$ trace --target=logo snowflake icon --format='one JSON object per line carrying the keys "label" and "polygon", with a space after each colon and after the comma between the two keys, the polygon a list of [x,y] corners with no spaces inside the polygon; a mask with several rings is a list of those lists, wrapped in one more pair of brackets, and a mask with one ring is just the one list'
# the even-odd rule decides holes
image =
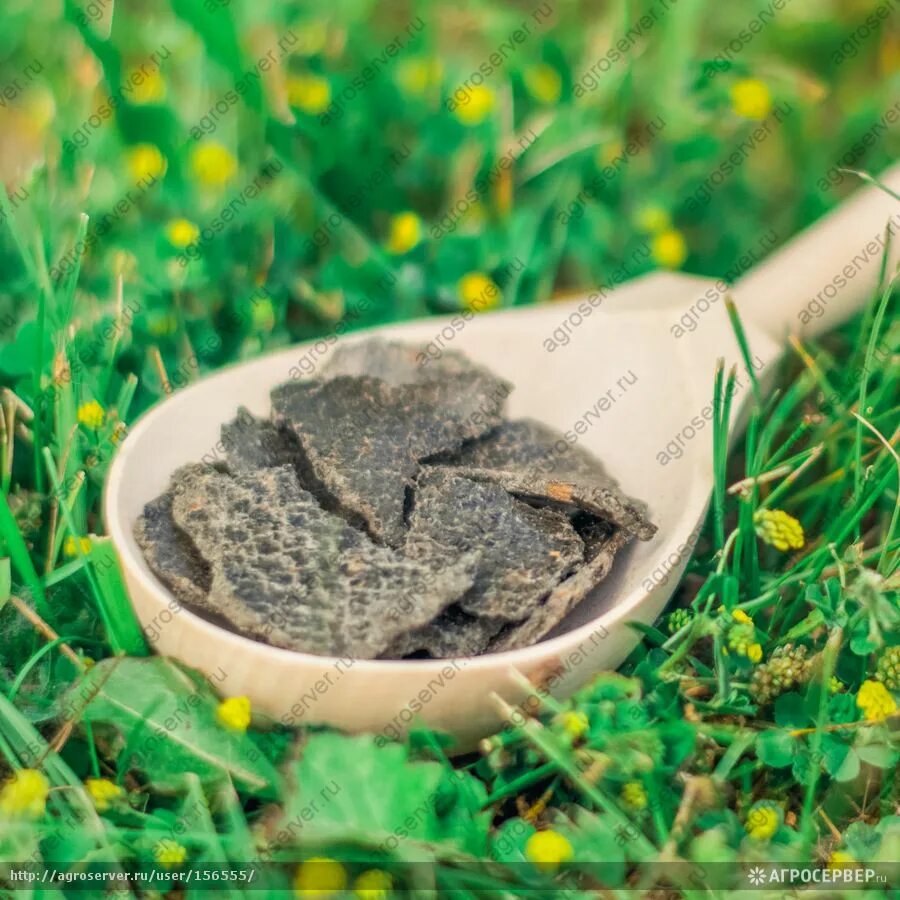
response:
{"label": "logo snowflake icon", "polygon": [[767,874],[761,867],[753,867],[748,874],[749,881],[755,886],[765,883],[767,879]]}

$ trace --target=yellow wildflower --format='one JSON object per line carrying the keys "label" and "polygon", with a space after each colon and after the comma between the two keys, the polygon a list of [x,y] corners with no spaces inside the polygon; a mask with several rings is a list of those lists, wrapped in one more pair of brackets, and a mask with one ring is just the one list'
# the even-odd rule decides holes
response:
{"label": "yellow wildflower", "polygon": [[895,72],[900,71],[900,36],[890,32],[886,32],[883,36],[878,52],[878,56],[879,70],[884,77],[889,77]]}
{"label": "yellow wildflower", "polygon": [[220,187],[232,180],[237,171],[237,161],[231,152],[224,146],[218,142],[211,140],[206,140],[195,146],[191,153],[191,168],[194,175],[201,184],[208,187]]}
{"label": "yellow wildflower", "polygon": [[184,218],[177,218],[169,221],[166,226],[165,231],[167,238],[172,245],[179,248],[185,248],[197,242],[200,235],[200,230],[197,225]]}
{"label": "yellow wildflower", "polygon": [[474,126],[483,122],[493,109],[495,100],[493,90],[484,86],[477,86],[470,89],[464,100],[458,101],[454,113],[459,121],[468,126]]}
{"label": "yellow wildflower", "polygon": [[35,85],[28,88],[22,102],[22,108],[28,118],[29,122],[37,132],[43,132],[56,117],[57,105],[52,92],[45,87]]}
{"label": "yellow wildflower", "polygon": [[136,68],[125,74],[125,82],[130,88],[129,98],[132,103],[139,105],[154,103],[164,100],[166,93],[165,83],[158,68],[149,73]]}
{"label": "yellow wildflower", "polygon": [[856,703],[863,713],[866,721],[879,722],[883,721],[897,710],[897,704],[890,692],[883,683],[873,680],[865,680],[857,693]]}
{"label": "yellow wildflower", "polygon": [[82,554],[88,554],[91,550],[92,545],[89,537],[80,537],[76,544],[76,539],[71,535],[66,537],[63,547],[65,557],[73,558],[78,555],[79,547]]}
{"label": "yellow wildflower", "polygon": [[168,839],[162,839],[154,846],[154,856],[157,862],[165,868],[171,868],[181,864],[187,859],[187,852],[185,848],[174,840]]}
{"label": "yellow wildflower", "polygon": [[542,871],[551,874],[557,871],[562,864],[573,860],[574,852],[571,844],[565,836],[550,829],[534,833],[527,841],[524,852],[527,859]]}
{"label": "yellow wildflower", "polygon": [[473,312],[478,312],[498,306],[502,299],[502,293],[494,281],[485,272],[469,272],[461,278],[458,284],[458,289],[464,305],[467,309]]}
{"label": "yellow wildflower", "polygon": [[391,220],[389,237],[387,244],[389,251],[394,254],[404,254],[417,245],[421,239],[421,219],[413,212],[407,211],[394,215]]}
{"label": "yellow wildflower", "polygon": [[328,80],[318,75],[311,74],[292,75],[287,81],[287,90],[288,100],[291,105],[310,115],[319,115],[327,110],[331,102],[331,88]]}
{"label": "yellow wildflower", "polygon": [[530,95],[539,102],[545,104],[554,104],[560,99],[562,87],[562,79],[556,69],[546,63],[542,63],[537,65],[526,68],[523,74],[524,83]]}
{"label": "yellow wildflower", "polygon": [[752,624],[752,620],[750,616],[744,611],[739,609],[732,610],[732,618],[737,622],[745,624]]}
{"label": "yellow wildflower", "polygon": [[330,897],[343,891],[347,883],[347,874],[342,864],[334,860],[326,857],[313,857],[300,864],[294,879],[294,887],[295,895],[299,897]]}
{"label": "yellow wildflower", "polygon": [[95,399],[80,405],[77,412],[77,416],[78,422],[91,430],[97,431],[102,425],[105,419],[105,412],[101,404]]}
{"label": "yellow wildflower", "polygon": [[563,730],[574,739],[580,738],[589,728],[589,720],[587,716],[584,712],[571,710],[565,712],[561,715],[560,720]]}
{"label": "yellow wildflower", "polygon": [[393,886],[393,880],[390,874],[382,870],[376,869],[370,869],[361,873],[353,882],[353,892],[363,900],[386,900]]}
{"label": "yellow wildflower", "polygon": [[274,329],[277,319],[275,309],[271,299],[268,296],[262,295],[251,298],[251,321],[253,329],[259,332],[270,332]]}
{"label": "yellow wildflower", "polygon": [[656,234],[668,230],[671,226],[671,221],[669,213],[662,207],[654,205],[648,205],[639,210],[636,217],[636,223],[639,229],[644,232],[650,234]]}
{"label": "yellow wildflower", "polygon": [[738,81],[732,85],[730,92],[732,108],[736,114],[744,118],[760,120],[766,118],[772,107],[772,99],[770,90],[764,82],[755,78],[747,78]]}
{"label": "yellow wildflower", "polygon": [[801,549],[804,545],[804,534],[802,526],[798,520],[782,510],[769,510],[763,509],[757,511],[754,517],[754,523],[757,536],[765,543],[769,544],[782,551],[790,549]]}
{"label": "yellow wildflower", "polygon": [[651,244],[652,255],[657,263],[665,268],[676,269],[681,267],[687,256],[687,247],[686,242],[681,232],[674,228],[669,228],[655,235]]}
{"label": "yellow wildflower", "polygon": [[752,839],[762,841],[770,839],[777,831],[781,823],[781,817],[778,809],[771,805],[763,805],[752,808],[749,812],[745,824],[745,830]]}
{"label": "yellow wildflower", "polygon": [[216,719],[224,726],[232,730],[242,732],[246,731],[251,721],[251,703],[248,697],[244,696],[226,698],[218,706],[216,712]]}
{"label": "yellow wildflower", "polygon": [[624,785],[621,792],[621,797],[624,804],[633,810],[641,810],[647,807],[648,801],[648,795],[643,785],[639,782],[629,782]]}
{"label": "yellow wildflower", "polygon": [[749,659],[751,663],[757,664],[762,660],[763,654],[763,650],[761,644],[757,643],[752,643],[746,648],[745,656]]}
{"label": "yellow wildflower", "polygon": [[827,867],[832,870],[839,870],[845,868],[852,868],[856,866],[857,860],[849,853],[845,851],[836,850],[829,856]]}
{"label": "yellow wildflower", "polygon": [[178,328],[178,318],[174,313],[168,312],[157,311],[148,315],[148,331],[155,337],[164,337],[175,333]]}
{"label": "yellow wildflower", "polygon": [[85,780],[85,786],[91,798],[96,809],[100,812],[107,811],[124,793],[123,789],[118,785],[108,779],[100,778],[90,778]]}
{"label": "yellow wildflower", "polygon": [[408,94],[415,95],[423,95],[440,84],[443,74],[443,68],[439,59],[422,57],[403,61],[398,67],[397,74],[398,82],[403,90]]}
{"label": "yellow wildflower", "polygon": [[165,157],[157,146],[147,143],[134,145],[127,150],[126,157],[128,168],[132,178],[136,182],[145,182],[159,178],[165,173],[167,166]]}
{"label": "yellow wildflower", "polygon": [[604,144],[600,149],[597,156],[597,162],[600,167],[611,165],[624,153],[624,143],[619,139],[614,139]]}
{"label": "yellow wildflower", "polygon": [[34,769],[22,769],[17,772],[5,783],[0,791],[0,813],[10,816],[23,816],[35,818],[42,816],[45,811],[47,798],[50,788],[50,783],[43,773]]}

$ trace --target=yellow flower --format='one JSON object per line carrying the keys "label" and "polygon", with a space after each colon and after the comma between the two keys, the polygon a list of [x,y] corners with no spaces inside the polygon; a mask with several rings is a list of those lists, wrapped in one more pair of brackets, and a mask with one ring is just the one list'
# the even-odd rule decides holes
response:
{"label": "yellow flower", "polygon": [[90,538],[86,537],[80,537],[77,542],[73,536],[70,535],[66,537],[63,546],[65,557],[73,558],[78,555],[78,550],[79,546],[82,554],[89,554],[92,546]]}
{"label": "yellow flower", "polygon": [[159,148],[152,144],[138,144],[128,149],[126,153],[127,164],[132,178],[135,182],[143,182],[159,178],[165,173],[167,166],[166,160]]}
{"label": "yellow flower", "polygon": [[274,306],[270,298],[264,295],[261,295],[251,298],[251,324],[255,331],[262,332],[270,332],[274,329],[277,319]]}
{"label": "yellow flower", "polygon": [[4,785],[0,791],[0,812],[8,816],[24,816],[36,818],[44,814],[46,806],[46,801],[50,788],[50,783],[43,773],[34,769],[22,769],[15,773]]}
{"label": "yellow flower", "polygon": [[562,79],[556,69],[546,63],[542,63],[528,68],[523,72],[523,78],[526,88],[533,98],[544,104],[554,104],[560,99],[562,87]]}
{"label": "yellow flower", "polygon": [[417,245],[421,238],[421,220],[414,212],[408,211],[394,215],[391,220],[389,237],[387,244],[389,251],[394,254],[404,254]]}
{"label": "yellow flower", "polygon": [[624,145],[622,141],[618,139],[614,139],[603,145],[600,149],[597,156],[597,162],[600,167],[611,165],[615,160],[621,156],[624,150]]}
{"label": "yellow flower", "polygon": [[857,861],[849,852],[837,850],[831,853],[828,862],[828,868],[832,870],[839,870],[845,868],[852,868],[856,866]]}
{"label": "yellow flower", "polygon": [[183,218],[177,218],[169,221],[166,226],[165,231],[167,238],[172,245],[179,248],[185,248],[197,242],[200,235],[200,230],[197,225]]}
{"label": "yellow flower", "polygon": [[201,184],[208,187],[221,187],[232,179],[237,171],[237,161],[230,151],[223,145],[215,141],[209,140],[202,142],[194,147],[191,153],[191,167],[194,175]]}
{"label": "yellow flower", "polygon": [[178,326],[178,319],[175,313],[158,311],[150,314],[148,318],[148,331],[155,337],[163,337],[176,333]]}
{"label": "yellow flower", "polygon": [[652,254],[657,263],[665,268],[674,269],[680,268],[687,256],[687,247],[686,242],[681,232],[673,228],[669,228],[655,235],[651,245]]}
{"label": "yellow flower", "polygon": [[294,887],[295,895],[299,897],[329,897],[339,893],[345,889],[347,882],[347,875],[343,865],[332,859],[325,857],[312,857],[299,865],[294,881]]}
{"label": "yellow flower", "polygon": [[772,99],[770,90],[764,82],[754,77],[740,80],[733,84],[730,91],[732,107],[736,114],[745,118],[760,120],[766,118],[772,107]]}
{"label": "yellow flower", "polygon": [[154,846],[154,857],[159,864],[166,868],[170,868],[179,865],[185,861],[187,857],[187,852],[185,848],[174,840],[168,839],[162,839]]}
{"label": "yellow flower", "polygon": [[745,624],[752,624],[752,619],[745,611],[738,609],[732,610],[732,618],[737,622]]}
{"label": "yellow flower", "polygon": [[376,869],[370,869],[361,873],[353,882],[353,892],[363,900],[385,900],[393,887],[393,880],[390,874],[382,870]]}
{"label": "yellow flower", "polygon": [[778,809],[770,805],[755,806],[749,812],[745,824],[745,830],[752,839],[763,841],[772,837],[777,831],[781,822],[781,817]]}
{"label": "yellow flower", "polygon": [[123,789],[118,785],[108,779],[100,778],[90,778],[85,780],[85,786],[91,798],[96,809],[100,812],[107,811],[124,793]]}
{"label": "yellow flower", "polygon": [[540,870],[551,874],[557,871],[562,864],[573,859],[574,853],[572,846],[566,837],[553,830],[545,830],[534,833],[528,840],[525,847],[525,857]]}
{"label": "yellow flower", "polygon": [[757,643],[752,643],[747,648],[745,654],[750,661],[755,664],[759,663],[762,659],[763,655],[763,650],[761,644]]}
{"label": "yellow flower", "polygon": [[621,792],[622,801],[628,807],[634,810],[641,810],[647,807],[648,801],[648,797],[644,786],[639,782],[629,782],[624,785]]}
{"label": "yellow flower", "polygon": [[492,90],[484,86],[475,86],[470,89],[464,100],[458,101],[454,112],[459,121],[468,126],[474,126],[483,122],[494,108],[494,94]]}
{"label": "yellow flower", "polygon": [[782,551],[790,549],[801,549],[804,545],[804,534],[802,526],[798,520],[782,510],[767,510],[763,509],[757,511],[754,517],[754,523],[757,536],[765,543],[769,544]]}
{"label": "yellow flower", "polygon": [[166,92],[165,83],[158,69],[148,73],[136,69],[126,73],[124,81],[131,89],[129,97],[134,104],[140,105],[158,102],[164,99]]}
{"label": "yellow flower", "polygon": [[288,100],[291,105],[311,115],[319,115],[327,110],[331,102],[331,88],[328,80],[320,76],[312,74],[303,74],[289,77],[287,81],[287,90]]}
{"label": "yellow flower", "polygon": [[251,721],[251,703],[248,697],[244,696],[226,698],[218,706],[216,712],[216,719],[224,726],[232,730],[242,732],[246,731]]}
{"label": "yellow flower", "polygon": [[53,93],[43,86],[34,85],[28,89],[22,102],[22,108],[28,118],[29,122],[37,132],[43,132],[56,117],[57,105]]}
{"label": "yellow flower", "polygon": [[398,82],[403,90],[408,94],[415,95],[424,95],[431,89],[439,85],[443,75],[443,68],[439,59],[423,57],[403,61],[398,67],[397,74]]}
{"label": "yellow flower", "polygon": [[652,205],[648,205],[640,209],[637,214],[636,219],[637,225],[640,230],[646,233],[655,234],[668,230],[671,225],[671,220],[668,212],[663,207]]}
{"label": "yellow flower", "polygon": [[560,720],[563,730],[574,739],[580,738],[589,728],[589,720],[587,716],[584,712],[571,710],[565,712],[561,715]]}
{"label": "yellow flower", "polygon": [[889,32],[885,32],[878,53],[878,59],[880,71],[884,77],[888,77],[895,72],[900,71],[900,36]]}
{"label": "yellow flower", "polygon": [[897,710],[897,704],[892,695],[882,682],[871,680],[865,680],[859,689],[856,700],[856,704],[863,712],[865,719],[872,722],[879,722],[883,721]]}
{"label": "yellow flower", "polygon": [[92,430],[97,430],[102,426],[105,419],[105,412],[101,404],[94,399],[79,406],[77,413],[77,418],[79,423]]}
{"label": "yellow flower", "polygon": [[464,305],[469,310],[473,312],[479,312],[485,309],[489,309],[499,305],[502,299],[502,293],[494,281],[487,275],[481,272],[470,272],[461,278],[458,284],[458,289]]}

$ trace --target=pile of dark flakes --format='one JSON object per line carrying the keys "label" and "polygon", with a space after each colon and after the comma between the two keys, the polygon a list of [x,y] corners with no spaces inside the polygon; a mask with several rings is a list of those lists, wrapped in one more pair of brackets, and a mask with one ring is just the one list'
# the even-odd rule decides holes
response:
{"label": "pile of dark flakes", "polygon": [[526,646],[540,640],[609,573],[616,553],[633,538],[649,539],[656,532],[640,505],[622,494],[597,460],[540,422],[502,418],[509,385],[461,355],[450,353],[422,368],[415,362],[421,348],[374,339],[337,348],[318,379],[285,383],[272,391],[272,418],[260,421],[245,410],[222,428],[223,464],[185,466],[174,474],[168,491],[147,505],[134,530],[149,567],[183,604],[231,630],[280,647],[321,655],[381,658],[468,656]]}

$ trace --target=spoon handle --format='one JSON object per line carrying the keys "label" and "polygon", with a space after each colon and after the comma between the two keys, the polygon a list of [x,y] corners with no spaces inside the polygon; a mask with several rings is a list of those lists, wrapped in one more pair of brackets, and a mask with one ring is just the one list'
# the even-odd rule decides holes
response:
{"label": "spoon handle", "polygon": [[[734,285],[734,296],[742,317],[760,327],[779,342],[789,333],[813,337],[836,326],[864,307],[876,292],[885,246],[889,248],[887,278],[891,278],[900,262],[900,200],[875,185],[859,191],[847,201],[802,232]],[[896,194],[900,194],[900,164],[896,164],[881,175],[879,180]]]}

